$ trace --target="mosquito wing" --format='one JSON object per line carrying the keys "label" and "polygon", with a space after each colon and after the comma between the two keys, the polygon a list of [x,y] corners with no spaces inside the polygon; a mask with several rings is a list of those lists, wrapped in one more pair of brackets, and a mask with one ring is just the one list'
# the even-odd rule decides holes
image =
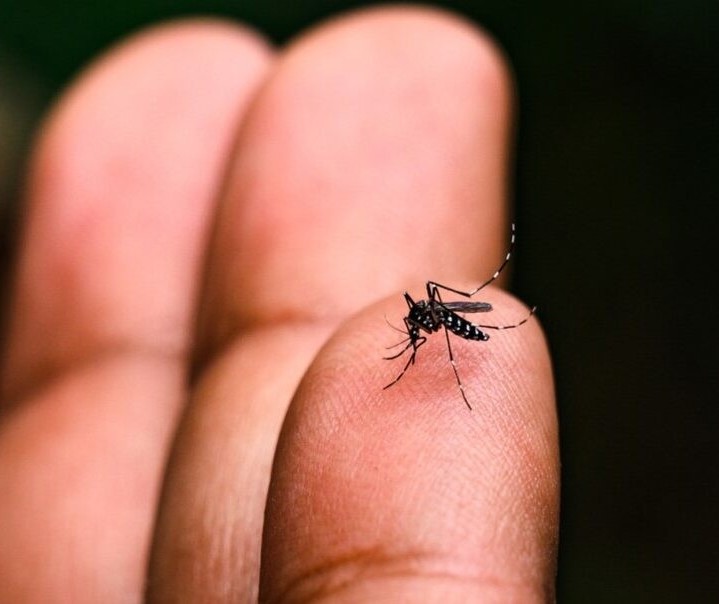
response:
{"label": "mosquito wing", "polygon": [[489,312],[493,310],[492,304],[485,302],[461,301],[457,301],[455,302],[441,302],[442,306],[448,310],[453,312],[464,313],[470,313]]}

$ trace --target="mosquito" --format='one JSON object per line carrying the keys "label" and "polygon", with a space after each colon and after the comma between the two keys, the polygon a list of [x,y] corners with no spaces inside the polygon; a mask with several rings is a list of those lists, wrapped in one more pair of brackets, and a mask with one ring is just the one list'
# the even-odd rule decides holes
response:
{"label": "mosquito", "polygon": [[409,309],[407,316],[403,320],[407,331],[394,327],[405,335],[405,339],[390,348],[406,344],[398,354],[383,358],[387,360],[397,359],[411,350],[410,356],[400,374],[383,389],[390,388],[402,378],[410,366],[414,364],[418,349],[427,341],[427,337],[421,333],[432,334],[444,329],[450,362],[462,397],[468,409],[472,410],[458,372],[449,337],[450,332],[466,340],[479,341],[487,341],[490,337],[483,329],[503,330],[516,328],[526,323],[536,311],[536,306],[532,308],[525,318],[517,323],[508,325],[496,325],[474,324],[459,314],[491,312],[493,308],[490,303],[478,301],[462,301],[444,302],[439,290],[453,293],[469,299],[497,279],[511,258],[515,244],[515,224],[511,224],[511,235],[509,247],[504,259],[492,276],[474,290],[466,292],[431,281],[426,283],[427,299],[416,301],[405,291],[404,297]]}

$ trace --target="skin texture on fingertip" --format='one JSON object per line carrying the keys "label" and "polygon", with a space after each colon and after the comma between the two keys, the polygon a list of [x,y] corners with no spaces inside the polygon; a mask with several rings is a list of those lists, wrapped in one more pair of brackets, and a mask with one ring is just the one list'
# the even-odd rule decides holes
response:
{"label": "skin texture on fingertip", "polygon": [[[403,381],[390,390],[380,389],[393,370],[378,354],[378,344],[396,337],[381,318],[404,312],[395,299],[373,306],[345,324],[319,354],[298,390],[280,438],[268,500],[263,551],[262,598],[266,601],[304,601],[332,595],[334,601],[374,601],[391,588],[401,602],[422,596],[422,601],[439,601],[447,591],[478,601],[551,601],[554,582],[558,504],[558,465],[557,428],[551,370],[546,344],[536,319],[484,342],[456,342],[456,357],[475,410],[469,411],[461,399],[449,365],[443,335],[434,334]],[[493,289],[485,293],[499,311],[490,314],[501,323],[527,310],[504,293]]]}

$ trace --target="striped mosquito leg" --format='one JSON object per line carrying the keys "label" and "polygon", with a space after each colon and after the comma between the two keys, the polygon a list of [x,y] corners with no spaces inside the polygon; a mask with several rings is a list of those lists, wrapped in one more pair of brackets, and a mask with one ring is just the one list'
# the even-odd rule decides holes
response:
{"label": "striped mosquito leg", "polygon": [[436,299],[437,295],[436,293],[437,289],[441,289],[452,292],[465,297],[470,298],[497,279],[500,275],[508,263],[513,253],[515,242],[515,224],[511,223],[511,230],[510,243],[504,259],[493,275],[478,287],[470,292],[466,292],[459,290],[434,282],[428,282],[426,287],[429,298]]}
{"label": "striped mosquito leg", "polygon": [[[400,374],[391,382],[385,386],[384,385],[383,391],[389,388],[398,382],[404,375],[411,364],[413,364],[416,354],[416,349],[410,356],[408,360]],[[387,360],[391,360],[388,357]]]}
{"label": "striped mosquito leg", "polygon": [[412,346],[412,352],[408,360],[403,369],[397,377],[383,388],[383,390],[389,388],[395,384],[404,376],[410,365],[414,364],[416,357],[417,351],[421,345],[423,345],[426,341],[426,337],[419,337],[419,338],[409,343],[399,354],[389,357],[384,357],[385,360],[391,360],[397,358],[406,352]]}
{"label": "striped mosquito leg", "polygon": [[515,224],[512,222],[511,227],[510,243],[504,259],[498,268],[489,279],[467,295],[470,297],[473,296],[482,289],[490,284],[498,278],[508,263],[513,253],[515,245]]}
{"label": "striped mosquito leg", "polygon": [[491,325],[486,325],[478,324],[477,327],[489,329],[499,330],[503,330],[516,328],[524,324],[536,313],[537,307],[533,306],[527,316],[523,319],[517,323],[508,325],[497,326]]}
{"label": "striped mosquito leg", "polygon": [[449,356],[449,360],[454,372],[458,386],[460,390],[461,395],[466,405],[470,411],[473,410],[467,399],[464,388],[459,375],[454,358],[452,350],[450,341],[449,334],[447,327],[445,325],[444,330],[446,338]]}

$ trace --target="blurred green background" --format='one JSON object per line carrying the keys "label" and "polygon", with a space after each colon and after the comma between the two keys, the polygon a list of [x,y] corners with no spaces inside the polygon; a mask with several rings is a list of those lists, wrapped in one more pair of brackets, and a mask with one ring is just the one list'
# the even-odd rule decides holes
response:
{"label": "blurred green background", "polygon": [[[717,477],[719,426],[719,330],[716,318],[719,178],[719,2],[615,0],[601,3],[491,1],[434,3],[462,13],[487,28],[504,47],[515,69],[520,99],[514,191],[519,235],[514,290],[538,306],[554,352],[562,430],[563,486],[559,602],[719,602],[719,481]],[[3,293],[17,225],[21,165],[40,116],[63,86],[98,52],[140,26],[181,15],[219,14],[251,24],[280,44],[324,17],[368,3],[352,2],[106,0],[100,3],[77,0],[0,0],[0,204],[4,226],[0,252]]]}

